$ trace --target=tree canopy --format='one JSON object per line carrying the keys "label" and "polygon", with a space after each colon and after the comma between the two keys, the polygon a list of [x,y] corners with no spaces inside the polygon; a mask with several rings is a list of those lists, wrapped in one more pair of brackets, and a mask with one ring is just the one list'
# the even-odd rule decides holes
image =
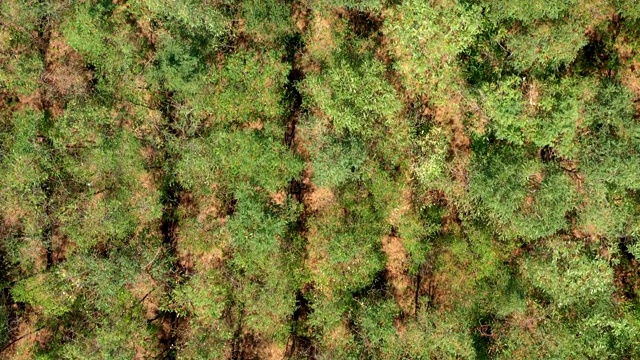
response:
{"label": "tree canopy", "polygon": [[0,0],[0,359],[640,359],[640,2],[633,0],[171,0],[112,0]]}

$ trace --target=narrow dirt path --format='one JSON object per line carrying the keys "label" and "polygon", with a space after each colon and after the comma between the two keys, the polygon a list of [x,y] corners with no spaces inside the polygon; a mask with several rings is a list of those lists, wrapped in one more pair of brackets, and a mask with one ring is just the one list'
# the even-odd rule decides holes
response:
{"label": "narrow dirt path", "polygon": [[[180,154],[174,154],[166,144],[177,139],[177,132],[174,127],[175,121],[175,110],[173,102],[173,93],[165,90],[162,94],[160,108],[161,113],[165,121],[161,132],[164,146],[159,149],[161,165],[160,183],[162,210],[160,229],[162,236],[165,256],[173,260],[172,273],[172,280],[168,285],[167,293],[171,293],[175,286],[185,281],[185,277],[188,273],[178,256],[176,235],[179,221],[177,212],[183,190],[176,178],[173,170]],[[159,339],[162,347],[162,359],[177,359],[177,346],[180,340],[180,329],[189,320],[184,317],[179,317],[175,311],[164,311],[159,315],[160,329]]]}
{"label": "narrow dirt path", "polygon": [[[300,82],[304,80],[305,74],[301,62],[301,57],[305,50],[305,45],[301,34],[307,29],[309,10],[300,2],[293,2],[291,11],[299,32],[289,42],[287,48],[287,59],[291,66],[285,96],[291,105],[285,128],[284,141],[291,151],[295,153],[305,160],[305,168],[309,169],[309,161],[308,156],[301,145],[298,125],[303,116],[302,96],[297,87]],[[311,304],[306,297],[311,284],[304,284],[296,293],[296,308],[291,317],[291,334],[285,352],[285,358],[300,358],[313,359],[314,347],[308,331],[307,319],[312,310]],[[313,187],[310,177],[310,172],[305,169],[301,180],[292,179],[287,192],[295,201],[302,205],[302,209],[292,230],[291,237],[303,242],[306,250],[308,225],[306,220],[310,214],[309,194]],[[304,268],[308,254],[304,253],[302,261],[302,272]]]}

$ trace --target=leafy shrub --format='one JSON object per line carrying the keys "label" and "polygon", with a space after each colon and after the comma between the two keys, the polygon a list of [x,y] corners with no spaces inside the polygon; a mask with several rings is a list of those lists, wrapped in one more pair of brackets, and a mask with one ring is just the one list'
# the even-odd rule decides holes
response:
{"label": "leafy shrub", "polygon": [[543,165],[539,160],[531,159],[524,149],[509,145],[488,145],[487,151],[476,152],[470,174],[469,195],[475,200],[478,214],[487,218],[501,237],[514,240],[521,239],[526,241],[548,236],[567,228],[566,214],[575,208],[576,197],[574,188],[566,175],[553,165]]}
{"label": "leafy shrub", "polygon": [[400,109],[401,105],[393,88],[382,79],[384,67],[380,62],[373,60],[365,60],[358,66],[345,60],[341,60],[323,75],[310,77],[305,80],[305,85],[309,92],[308,102],[318,107],[331,121],[335,130],[338,135],[352,134],[366,139],[374,136],[373,132],[376,126],[388,126]]}
{"label": "leafy shrub", "polygon": [[477,6],[464,7],[464,5],[446,1],[437,3],[419,0],[403,1],[399,7],[395,8],[384,26],[384,31],[391,40],[392,50],[398,60],[395,66],[397,71],[401,74],[403,83],[408,90],[418,98],[427,94],[435,104],[442,105],[448,101],[447,96],[449,92],[459,90],[459,71],[457,63],[457,56],[474,43],[475,37],[482,29],[481,8]]}
{"label": "leafy shrub", "polygon": [[553,148],[559,156],[572,157],[576,149],[574,144],[576,136],[578,123],[585,109],[585,100],[589,98],[589,89],[593,84],[586,82],[580,83],[574,80],[564,80],[557,82],[545,82],[533,80],[528,84],[518,77],[508,77],[501,80],[493,86],[484,87],[483,105],[490,120],[490,126],[497,139],[504,140],[514,144],[521,145],[531,143],[540,148],[547,146]]}

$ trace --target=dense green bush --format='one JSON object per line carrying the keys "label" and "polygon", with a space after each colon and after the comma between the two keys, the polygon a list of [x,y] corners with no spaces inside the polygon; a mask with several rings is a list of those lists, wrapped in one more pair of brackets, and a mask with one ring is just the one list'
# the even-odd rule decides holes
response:
{"label": "dense green bush", "polygon": [[484,142],[478,145],[478,152],[474,156],[469,187],[469,194],[476,203],[477,214],[482,218],[486,218],[494,227],[497,235],[506,239],[528,241],[551,235],[568,227],[566,216],[569,212],[575,209],[577,197],[569,177],[553,164],[548,165],[533,157],[524,149],[512,145],[490,144]]}

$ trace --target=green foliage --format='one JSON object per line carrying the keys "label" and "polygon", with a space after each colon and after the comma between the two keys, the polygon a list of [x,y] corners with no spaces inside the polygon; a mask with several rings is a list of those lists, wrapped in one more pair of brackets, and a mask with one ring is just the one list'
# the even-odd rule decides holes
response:
{"label": "green foliage", "polygon": [[209,47],[214,48],[220,46],[229,29],[228,21],[219,9],[214,6],[210,6],[205,2],[194,0],[180,0],[168,2],[156,0],[141,0],[134,1],[131,7],[142,15],[162,20],[166,30],[173,35],[180,36],[187,39],[191,39],[199,41],[207,41]]}
{"label": "green foliage", "polygon": [[193,358],[204,359],[208,357],[218,357],[224,355],[225,343],[233,338],[233,330],[224,320],[224,311],[230,304],[230,290],[224,280],[224,275],[217,271],[206,271],[190,278],[187,283],[174,290],[172,301],[178,307],[180,316],[190,316],[190,326],[195,335],[184,344],[180,353],[183,358]]}
{"label": "green foliage", "polygon": [[[246,53],[241,52],[229,57],[225,62],[222,75],[212,74],[216,79],[215,107],[210,111],[218,121],[224,123],[235,122],[246,123],[250,121],[265,121],[277,118],[286,114],[280,103],[280,97],[287,79],[287,74],[290,67],[280,61],[282,54],[272,51],[265,54]],[[253,98],[251,102],[244,101],[249,97]]]}
{"label": "green foliage", "polygon": [[458,71],[456,61],[457,56],[473,44],[475,37],[482,29],[482,23],[480,15],[482,9],[478,6],[467,6],[453,2],[440,2],[436,4],[428,1],[419,0],[403,1],[400,6],[393,10],[393,15],[385,24],[384,31],[391,40],[392,50],[398,60],[395,64],[396,70],[401,74],[403,83],[408,90],[417,97],[427,95],[438,104],[444,104],[448,101],[447,94],[451,91],[458,90]]}
{"label": "green foliage", "polygon": [[0,305],[0,346],[5,346],[10,339],[10,330],[11,332],[10,325],[9,312],[7,307],[4,303],[6,299],[3,299],[3,304]]}
{"label": "green foliage", "polygon": [[[537,303],[533,314],[528,314],[529,327],[534,333],[527,334],[517,330],[518,323],[511,324],[515,329],[508,333],[508,337],[500,340],[502,358],[516,355],[535,358],[558,358],[575,357],[598,358],[625,358],[637,352],[637,344],[638,324],[613,297],[615,289],[613,270],[605,259],[600,258],[583,245],[576,242],[569,242],[558,239],[552,239],[538,250],[532,257],[528,257],[523,261],[520,271],[523,277],[532,287],[530,296]],[[522,341],[526,341],[530,345],[522,349]]]}
{"label": "green foliage", "polygon": [[247,21],[244,24],[245,31],[259,40],[263,40],[275,42],[274,46],[278,46],[277,40],[281,40],[282,37],[292,32],[293,25],[289,6],[285,2],[277,0],[247,0],[241,2],[242,12],[242,17]]}
{"label": "green foliage", "polygon": [[33,111],[20,111],[12,115],[8,132],[0,134],[2,145],[0,152],[0,187],[4,189],[0,193],[0,215],[6,228],[6,234],[2,240],[6,254],[5,261],[9,268],[7,278],[11,278],[9,274],[19,277],[21,273],[32,273],[40,267],[39,255],[33,249],[41,249],[44,244],[42,233],[48,225],[50,220],[46,217],[46,184],[51,167],[51,157],[42,143],[41,135],[44,125],[43,113]]}
{"label": "green foliage", "polygon": [[[153,327],[148,324],[142,302],[133,294],[141,291],[135,287],[141,286],[153,290],[154,283],[144,284],[139,281],[145,277],[142,269],[153,257],[152,246],[158,246],[157,239],[147,238],[147,249],[142,246],[133,251],[129,249],[111,252],[102,257],[89,254],[75,254],[53,272],[46,281],[35,288],[29,288],[25,297],[20,291],[14,294],[14,298],[43,308],[47,316],[45,324],[72,330],[76,333],[75,337],[66,340],[63,334],[56,332],[50,348],[44,350],[45,354],[50,354],[57,358],[71,359],[80,357],[87,358],[111,358],[122,359],[132,357],[135,353],[155,351],[152,342],[156,335]],[[40,287],[53,287],[59,291],[52,291],[46,298],[40,295]],[[149,271],[156,275],[164,274],[160,262]],[[64,317],[57,314],[64,311]]]}
{"label": "green foliage", "polygon": [[139,94],[140,90],[139,74],[144,68],[143,62],[145,53],[144,46],[139,37],[138,41],[132,41],[137,29],[126,18],[127,11],[113,13],[111,6],[103,7],[104,2],[95,3],[84,2],[75,4],[73,15],[67,17],[60,27],[65,40],[71,47],[81,55],[86,63],[95,69],[95,89],[98,98],[108,102],[117,99],[125,99],[135,104],[143,104],[142,96]]}
{"label": "green foliage", "polygon": [[[224,223],[211,231],[208,239],[199,239],[193,248],[206,251],[207,243],[233,255],[224,264],[224,272],[210,271],[206,278],[197,277],[176,294],[176,298],[192,316],[192,323],[195,333],[186,345],[183,356],[207,358],[211,353],[222,353],[226,343],[231,340],[236,326],[241,326],[247,332],[284,344],[290,332],[287,320],[295,308],[295,294],[300,285],[302,272],[295,264],[299,256],[295,243],[290,243],[289,227],[297,218],[299,209],[289,198],[275,204],[273,197],[284,191],[292,179],[299,178],[303,164],[290,152],[280,139],[282,128],[267,121],[261,129],[223,129],[216,127],[209,136],[191,140],[185,144],[181,159],[176,165],[177,180],[188,190],[199,197],[209,196],[232,206],[227,212]],[[194,304],[204,304],[212,290],[221,303],[210,312],[201,312],[213,305],[204,305],[203,309],[194,308]],[[230,309],[237,324],[229,328],[226,308]]]}
{"label": "green foliage", "polygon": [[271,193],[275,193],[286,186],[291,178],[297,177],[302,169],[302,165],[286,148],[279,140],[274,139],[273,132],[277,129],[267,123],[264,133],[249,130],[230,132],[225,130],[212,134],[208,138],[195,140],[186,144],[183,155],[176,167],[179,181],[186,187],[191,189],[198,185],[209,187],[215,184],[225,184],[233,191],[249,186],[257,186]]}
{"label": "green foliage", "polygon": [[305,84],[309,91],[310,97],[309,101],[320,109],[331,121],[335,130],[338,135],[351,134],[361,136],[365,139],[373,137],[374,126],[389,126],[400,109],[401,105],[393,88],[382,79],[384,68],[382,64],[374,60],[366,60],[357,66],[344,59],[326,72],[324,76],[306,78]]}
{"label": "green foliage", "polygon": [[634,258],[640,258],[640,241],[636,241],[635,243],[628,247],[628,251],[632,254]]}
{"label": "green foliage", "polygon": [[28,204],[36,205],[42,202],[43,196],[41,186],[47,177],[46,170],[48,169],[49,157],[38,138],[43,126],[43,114],[38,112],[29,111],[17,113],[11,118],[13,131],[5,137],[4,148],[5,155],[2,160],[3,170],[3,188],[7,191],[3,193],[8,197],[3,202],[4,204],[11,203],[10,197],[16,196],[15,201],[24,202]]}
{"label": "green foliage", "polygon": [[[28,95],[38,89],[39,85],[38,76],[44,67],[38,53],[28,41],[32,39],[20,39],[25,35],[21,32],[16,32],[0,28],[0,69],[0,91],[8,91],[21,95]],[[21,51],[15,51],[19,48],[25,48]]]}
{"label": "green foliage", "polygon": [[200,84],[196,81],[198,74],[204,70],[206,66],[202,61],[199,53],[190,49],[188,43],[184,43],[181,38],[175,39],[171,37],[167,37],[161,39],[155,54],[155,60],[158,64],[152,70],[151,78],[153,82],[165,87],[170,91],[176,91],[182,93],[189,94],[198,92]]}
{"label": "green foliage", "polygon": [[487,1],[486,5],[490,8],[486,16],[493,26],[497,27],[496,41],[503,43],[510,55],[510,63],[517,71],[535,70],[539,71],[548,68],[556,69],[563,65],[569,64],[575,60],[580,50],[586,45],[588,40],[584,31],[590,26],[595,26],[604,20],[609,10],[605,2],[597,1],[590,1],[583,3],[577,1],[569,0],[550,3],[545,1],[524,2],[514,1]]}
{"label": "green foliage", "polygon": [[471,359],[476,357],[471,336],[469,336],[468,331],[462,331],[461,324],[466,324],[454,313],[434,313],[427,311],[421,311],[416,320],[409,322],[406,330],[407,340],[403,345],[405,356],[413,359],[432,358],[455,359]]}
{"label": "green foliage", "polygon": [[226,358],[411,359],[640,359],[637,261],[640,257],[640,209],[639,34],[640,9],[634,1],[380,0],[174,0],[84,1],[0,0],[0,285],[0,347],[14,341],[0,356],[37,359]]}
{"label": "green foliage", "polygon": [[[287,79],[288,66],[280,61],[281,55],[278,51],[271,51],[265,54],[251,51],[242,51],[227,56],[219,68],[213,68],[204,74],[191,74],[183,79],[181,74],[188,74],[195,64],[183,63],[184,71],[169,67],[165,70],[159,66],[165,77],[164,86],[178,92],[173,99],[180,102],[177,109],[180,116],[176,127],[188,135],[194,135],[204,123],[205,127],[214,124],[244,124],[251,123],[258,124],[284,116],[285,110],[281,102],[281,94]],[[245,101],[250,96],[253,101]],[[190,62],[195,58],[184,60]]]}
{"label": "green foliage", "polygon": [[518,77],[510,77],[502,79],[494,86],[486,86],[483,90],[483,103],[486,110],[486,114],[490,120],[490,126],[497,139],[520,145],[531,143],[540,148],[551,145],[559,156],[572,157],[575,151],[574,141],[576,137],[578,123],[584,112],[584,99],[592,85],[588,82],[579,83],[572,79],[567,79],[557,82],[542,82],[533,80],[529,83]]}
{"label": "green foliage", "polygon": [[627,194],[631,191],[637,191],[640,171],[638,154],[640,150],[640,125],[634,117],[631,95],[619,85],[614,83],[604,83],[598,90],[595,100],[588,108],[586,119],[587,133],[580,138],[580,170],[584,174],[587,198],[586,205],[579,213],[581,226],[596,234],[616,237],[638,232],[639,226],[637,221],[638,205],[637,200]]}
{"label": "green foliage", "polygon": [[77,297],[72,291],[71,284],[67,282],[63,281],[65,275],[58,273],[52,274],[44,274],[34,276],[19,282],[11,289],[12,295],[15,301],[29,304],[41,308],[45,316],[50,317],[55,317],[60,316],[70,311],[72,304]]}
{"label": "green foliage", "polygon": [[328,257],[327,262],[322,264],[321,277],[314,280],[320,285],[329,286],[337,291],[356,291],[365,287],[373,281],[374,277],[384,266],[384,259],[379,250],[379,240],[384,233],[385,227],[380,224],[381,219],[370,207],[369,201],[360,196],[356,198],[349,198],[345,199],[349,215],[342,220],[335,213],[330,217],[324,218],[314,225],[318,227],[315,231],[322,231],[321,236],[329,241],[323,241],[322,245],[318,245],[318,251],[326,253]]}
{"label": "green foliage", "polygon": [[421,266],[427,257],[430,249],[429,237],[434,235],[440,230],[441,224],[436,222],[430,223],[426,221],[422,221],[416,214],[405,214],[400,220],[398,227],[398,235],[403,239],[403,243],[410,259],[410,264],[407,265],[409,274],[413,275],[417,274]]}
{"label": "green foliage", "polygon": [[640,6],[636,2],[629,0],[619,0],[614,2],[614,3],[621,14],[629,19],[636,20],[640,19]]}
{"label": "green foliage", "polygon": [[589,106],[586,118],[589,133],[581,139],[582,158],[585,170],[589,177],[598,177],[596,181],[611,183],[622,189],[638,190],[638,151],[640,151],[640,123],[634,118],[635,110],[633,106],[631,94],[617,83],[605,83],[600,87],[595,101]]}
{"label": "green foliage", "polygon": [[523,276],[530,281],[534,287],[542,290],[544,295],[548,296],[554,305],[561,311],[582,312],[590,312],[599,307],[610,306],[614,288],[613,279],[613,271],[605,259],[589,259],[583,252],[577,244],[553,242],[553,246],[545,249],[550,257],[550,262],[528,261],[522,264]]}
{"label": "green foliage", "polygon": [[381,10],[383,6],[383,1],[379,0],[317,0],[317,4],[313,5],[320,9],[329,7],[338,8],[343,7],[347,9],[353,9],[361,11],[374,11]]}
{"label": "green foliage", "polygon": [[[392,194],[397,195],[397,190],[393,188],[393,183],[379,172],[373,172],[372,178],[356,180],[343,184],[337,191],[338,204],[310,222],[310,233],[314,234],[310,241],[321,258],[313,265],[312,278],[318,290],[313,295],[314,312],[311,316],[310,323],[326,336],[340,329],[343,316],[350,313],[352,308],[360,306],[354,294],[365,292],[379,280],[385,265],[385,258],[380,249],[380,240],[388,230],[385,220],[394,204],[390,202]],[[358,352],[357,339],[344,338],[340,344],[326,344],[325,356],[351,358]],[[384,204],[388,205],[379,208],[375,204]],[[387,326],[393,323],[387,318]],[[376,351],[372,348],[366,351]],[[370,334],[374,337],[380,335]]]}
{"label": "green foliage", "polygon": [[470,175],[469,194],[476,203],[479,214],[489,220],[494,227],[497,234],[504,238],[513,240],[520,239],[527,241],[550,235],[567,228],[566,214],[575,208],[576,195],[570,180],[562,171],[552,164],[544,164],[538,160],[527,155],[526,150],[509,145],[498,145],[482,144],[483,148],[479,148],[472,166]]}
{"label": "green foliage", "polygon": [[416,150],[414,156],[415,161],[413,170],[418,181],[422,184],[431,188],[435,188],[444,187],[442,183],[450,181],[445,178],[447,154],[449,148],[447,139],[440,127],[433,127],[427,131],[420,129],[420,133],[413,142]]}
{"label": "green foliage", "polygon": [[341,142],[334,139],[326,139],[331,142],[326,144],[322,151],[318,152],[313,162],[314,166],[315,181],[319,186],[338,187],[351,181],[357,181],[361,174],[361,170],[366,160],[366,151],[363,147],[362,143],[356,138],[350,137]]}
{"label": "green foliage", "polygon": [[392,359],[398,355],[396,350],[398,339],[396,329],[394,326],[394,319],[399,313],[398,305],[392,300],[384,300],[376,302],[366,300],[357,306],[357,317],[356,325],[360,329],[359,333],[364,347],[363,352],[365,356],[380,359]]}
{"label": "green foliage", "polygon": [[105,108],[76,104],[74,109],[67,112],[56,123],[50,134],[53,145],[59,152],[59,160],[63,170],[60,175],[67,177],[66,189],[69,195],[60,206],[58,215],[61,222],[60,230],[64,234],[72,238],[80,249],[89,249],[98,244],[113,246],[125,243],[133,236],[140,225],[147,225],[159,219],[161,215],[160,196],[153,188],[149,188],[150,175],[146,172],[140,144],[128,131],[117,130],[117,123],[110,116]]}

